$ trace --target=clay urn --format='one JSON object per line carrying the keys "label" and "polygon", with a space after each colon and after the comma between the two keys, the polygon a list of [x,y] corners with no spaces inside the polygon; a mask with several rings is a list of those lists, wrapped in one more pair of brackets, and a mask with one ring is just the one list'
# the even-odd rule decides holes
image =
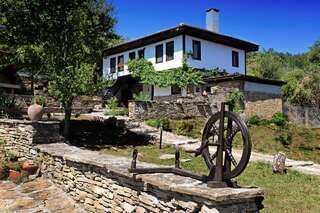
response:
{"label": "clay urn", "polygon": [[42,106],[35,103],[31,105],[28,108],[28,115],[31,121],[38,121],[42,118],[44,110]]}
{"label": "clay urn", "polygon": [[9,172],[9,180],[11,180],[11,181],[16,183],[20,181],[21,177],[21,173],[18,171],[17,171],[10,169]]}
{"label": "clay urn", "polygon": [[37,171],[39,167],[37,165],[30,161],[27,161],[23,163],[21,167],[22,169],[23,170],[27,172],[29,176],[30,175],[34,175]]}

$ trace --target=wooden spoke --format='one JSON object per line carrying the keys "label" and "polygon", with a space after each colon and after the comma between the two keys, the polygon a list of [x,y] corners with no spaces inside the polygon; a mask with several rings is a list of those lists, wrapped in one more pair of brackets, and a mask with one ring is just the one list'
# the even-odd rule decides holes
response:
{"label": "wooden spoke", "polygon": [[215,152],[211,157],[211,161],[212,161],[216,158],[217,154],[217,152]]}
{"label": "wooden spoke", "polygon": [[225,140],[225,141],[228,145],[231,144],[231,141],[235,135],[239,132],[240,132],[240,128],[237,126],[236,128],[232,128],[232,131],[231,132]]}
{"label": "wooden spoke", "polygon": [[234,157],[229,149],[226,149],[226,152],[232,163],[235,167],[238,165],[238,164]]}

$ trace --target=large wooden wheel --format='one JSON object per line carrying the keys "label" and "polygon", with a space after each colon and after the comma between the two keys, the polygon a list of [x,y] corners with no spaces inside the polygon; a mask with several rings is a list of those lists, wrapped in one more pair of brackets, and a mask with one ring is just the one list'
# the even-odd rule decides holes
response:
{"label": "large wooden wheel", "polygon": [[[222,142],[223,158],[223,179],[226,180],[233,178],[241,174],[246,167],[249,161],[251,153],[251,141],[248,129],[246,125],[242,119],[234,113],[230,111],[225,111],[224,114]],[[215,167],[215,160],[217,156],[217,152],[219,144],[218,139],[220,135],[219,126],[222,122],[220,122],[220,111],[211,117],[206,124],[203,131],[201,148],[203,147],[202,151],[202,155],[208,168],[210,171],[210,175],[214,175]],[[233,149],[233,146],[236,146],[236,149]]]}

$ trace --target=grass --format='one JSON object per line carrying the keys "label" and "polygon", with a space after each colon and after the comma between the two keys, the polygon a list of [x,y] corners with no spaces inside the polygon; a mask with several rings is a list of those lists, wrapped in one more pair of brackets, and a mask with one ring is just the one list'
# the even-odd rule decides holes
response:
{"label": "grass", "polygon": [[205,122],[203,119],[197,118],[189,119],[177,120],[162,118],[164,119],[150,119],[145,121],[146,124],[153,127],[158,128],[160,127],[160,124],[162,124],[164,130],[172,132],[178,135],[182,135],[187,136],[193,138],[200,138],[202,133],[202,130],[204,126]]}
{"label": "grass", "polygon": [[[252,125],[249,127],[254,151],[269,154],[275,154],[281,151],[285,153],[289,158],[297,160],[309,160],[320,164],[320,129],[313,129],[291,124],[288,124],[283,127],[280,127],[273,124],[269,124],[267,125]],[[203,119],[188,119],[184,120],[169,120],[168,129],[176,134],[187,136],[194,138],[201,138],[202,132],[205,122]],[[152,120],[145,121],[148,125],[157,122]]]}
{"label": "grass", "polygon": [[[258,186],[264,189],[266,193],[265,199],[263,203],[265,207],[261,212],[268,213],[278,213],[301,212],[320,212],[320,187],[320,177],[306,175],[293,171],[289,171],[286,175],[274,174],[273,175],[271,166],[267,164],[259,162],[254,163],[250,163],[243,174],[238,177],[237,180],[241,186]],[[174,154],[175,152],[174,148],[167,146],[160,150],[154,145],[139,146],[138,148],[140,155],[139,160],[141,161],[163,165],[174,165],[174,159],[168,160],[163,160],[159,159],[161,154]],[[196,158],[189,154],[181,150],[181,159],[187,158],[192,160],[188,162],[182,163],[182,168],[195,172],[206,174],[209,173],[201,156]],[[101,150],[101,153],[131,157],[133,148],[132,146],[117,148],[118,149],[110,148]]]}
{"label": "grass", "polygon": [[[250,129],[251,136],[254,150],[258,152],[274,154],[280,151],[285,153],[290,158],[298,160],[310,160],[320,164],[320,129],[309,129],[304,127],[300,127],[291,125],[287,129],[275,128],[263,126],[251,126]],[[291,143],[288,145],[283,145],[280,141],[275,140],[278,136],[285,134],[291,134]]]}
{"label": "grass", "polygon": [[287,213],[298,212],[311,213],[320,212],[320,190],[319,186],[320,182],[320,177],[301,174],[295,171],[289,171],[286,175],[274,174],[272,173],[272,169],[270,165],[259,162],[257,163],[251,163],[242,175],[237,178],[240,185],[249,185],[258,186],[264,189],[266,194],[265,199],[263,203],[265,207],[262,212],[269,213]]}

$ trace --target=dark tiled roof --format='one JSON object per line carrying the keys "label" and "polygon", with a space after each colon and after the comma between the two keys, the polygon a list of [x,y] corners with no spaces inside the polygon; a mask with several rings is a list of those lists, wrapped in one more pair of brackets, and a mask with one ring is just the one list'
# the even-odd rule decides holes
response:
{"label": "dark tiled roof", "polygon": [[209,31],[208,30],[183,24],[178,25],[178,26],[158,32],[147,36],[123,43],[118,45],[104,50],[104,55],[109,55],[118,53],[132,49],[142,47],[150,44],[155,42],[171,38],[175,36],[184,34],[187,35],[222,44],[244,50],[248,52],[255,51],[259,50],[259,45],[254,43],[232,37],[225,35]]}
{"label": "dark tiled roof", "polygon": [[203,79],[205,82],[210,83],[220,82],[227,81],[238,80],[242,80],[252,82],[275,85],[281,86],[287,83],[285,81],[268,79],[264,78],[257,77],[248,75],[238,74],[227,74],[229,75],[225,75],[216,77],[207,77]]}

